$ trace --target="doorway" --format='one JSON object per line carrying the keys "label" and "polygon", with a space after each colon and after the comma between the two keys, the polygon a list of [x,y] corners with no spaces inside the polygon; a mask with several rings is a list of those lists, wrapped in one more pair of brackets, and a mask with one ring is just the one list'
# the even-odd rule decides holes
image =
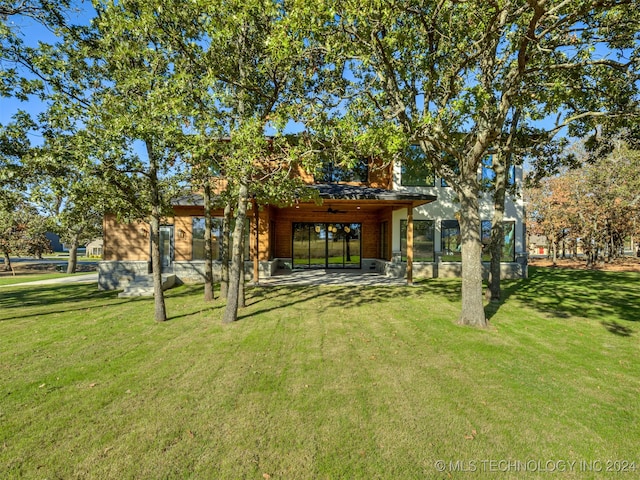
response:
{"label": "doorway", "polygon": [[292,264],[294,269],[361,269],[361,233],[362,223],[333,222],[331,223],[294,223],[292,234]]}

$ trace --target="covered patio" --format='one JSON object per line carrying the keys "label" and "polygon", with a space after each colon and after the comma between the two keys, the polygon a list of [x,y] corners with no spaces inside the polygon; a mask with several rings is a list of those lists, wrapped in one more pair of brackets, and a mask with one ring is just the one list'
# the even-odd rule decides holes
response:
{"label": "covered patio", "polygon": [[278,268],[272,272],[272,276],[284,267],[286,271],[295,272],[299,270],[317,270],[316,275],[326,275],[335,270],[348,270],[353,275],[362,275],[379,271],[378,263],[392,261],[393,212],[401,209],[407,211],[407,243],[406,282],[413,283],[413,209],[436,200],[435,196],[431,195],[346,184],[316,184],[309,187],[316,189],[320,201],[301,202],[289,207],[280,208],[269,206],[253,209],[252,237],[253,280],[256,284],[259,280],[260,262],[279,261]]}

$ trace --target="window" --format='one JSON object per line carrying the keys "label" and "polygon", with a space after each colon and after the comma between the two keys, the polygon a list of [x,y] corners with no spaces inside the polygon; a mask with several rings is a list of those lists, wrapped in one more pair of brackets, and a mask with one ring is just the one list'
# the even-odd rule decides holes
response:
{"label": "window", "polygon": [[441,223],[441,238],[442,260],[445,262],[452,262],[461,261],[461,236],[459,222],[456,220],[443,220]]}
{"label": "window", "polygon": [[[204,251],[205,222],[204,217],[192,217],[192,260],[202,260],[205,258]],[[221,217],[212,218],[212,259],[220,259],[220,249],[222,234],[222,224],[223,220]]]}
{"label": "window", "polygon": [[[192,260],[202,260],[205,258],[204,251],[204,237],[205,229],[204,227],[205,221],[204,217],[192,217]],[[221,260],[221,255],[220,249],[222,242],[223,217],[214,217],[212,220],[212,258],[215,260]],[[248,219],[245,228],[245,250],[244,254],[246,259],[250,259],[250,250],[249,246],[250,240],[250,225]],[[230,229],[232,235],[234,226],[233,221]]]}
{"label": "window", "polygon": [[419,146],[414,145],[410,147],[408,154],[402,164],[401,171],[401,185],[406,186],[435,186],[435,178],[432,167]]}
{"label": "window", "polygon": [[[414,240],[413,245],[413,260],[417,262],[434,262],[434,246],[435,224],[434,220],[414,220],[413,223]],[[402,261],[406,261],[407,249],[407,220],[401,220],[400,228]]]}
{"label": "window", "polygon": [[380,247],[379,258],[383,259],[387,259],[389,252],[388,244],[389,246],[388,237],[388,222],[385,221],[380,224]]}
{"label": "window", "polygon": [[[506,262],[515,262],[515,221],[505,221],[503,224],[503,230],[504,236],[502,250],[501,261]],[[481,228],[482,250],[482,261],[490,261],[490,255],[489,248],[491,232],[491,221],[481,221]]]}
{"label": "window", "polygon": [[363,158],[358,160],[351,166],[337,164],[332,161],[329,161],[324,164],[320,173],[316,177],[316,181],[322,183],[358,182],[362,183],[366,183],[368,179],[368,158]]}

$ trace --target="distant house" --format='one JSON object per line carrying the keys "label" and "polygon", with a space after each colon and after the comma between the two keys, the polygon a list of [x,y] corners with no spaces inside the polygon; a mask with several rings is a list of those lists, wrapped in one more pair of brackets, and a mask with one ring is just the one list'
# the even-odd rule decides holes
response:
{"label": "distant house", "polygon": [[546,236],[542,235],[535,235],[531,234],[528,238],[528,247],[529,255],[533,256],[536,255],[542,255],[546,256],[550,254],[549,253],[548,240]]}
{"label": "distant house", "polygon": [[[461,276],[460,227],[455,215],[458,209],[453,190],[431,172],[417,168],[408,168],[400,164],[385,166],[370,160],[364,160],[349,170],[330,165],[316,178],[305,175],[310,187],[317,190],[323,204],[305,201],[289,207],[266,205],[249,212],[250,222],[246,242],[247,271],[251,273],[254,262],[259,265],[259,277],[269,277],[279,270],[316,269],[324,270],[345,269],[404,277],[408,270],[417,277]],[[202,197],[197,194],[174,200],[173,215],[161,228],[161,252],[163,269],[172,272],[183,281],[202,281],[204,269],[204,214]],[[114,215],[106,215],[103,226],[104,238],[103,261],[99,267],[101,288],[121,288],[121,279],[149,273],[150,257],[149,225],[143,223],[120,224]],[[527,273],[523,200],[513,197],[506,202],[502,273],[505,278],[525,277]],[[492,198],[483,195],[481,199],[482,233],[483,244],[488,243],[493,207]],[[218,256],[221,234],[222,210],[214,211],[214,256]],[[511,181],[519,185],[522,178],[522,168],[512,169]],[[484,166],[477,174],[484,179],[492,173]],[[408,234],[410,225],[414,233],[412,239]],[[411,268],[407,269],[409,257],[413,259]],[[482,260],[489,261],[486,253]]]}
{"label": "distant house", "polygon": [[93,240],[86,245],[86,256],[93,257],[102,257],[103,253],[103,246],[104,242],[103,238],[99,238]]}
{"label": "distant house", "polygon": [[63,244],[61,243],[59,235],[52,232],[46,232],[45,236],[50,242],[52,251],[55,252],[63,252],[64,250]]}

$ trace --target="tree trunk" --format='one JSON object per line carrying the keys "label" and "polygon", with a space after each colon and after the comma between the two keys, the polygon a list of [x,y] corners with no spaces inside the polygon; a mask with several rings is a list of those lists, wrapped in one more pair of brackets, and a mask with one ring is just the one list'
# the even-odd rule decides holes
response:
{"label": "tree trunk", "polygon": [[498,204],[496,201],[492,224],[490,246],[490,264],[488,286],[486,293],[486,299],[492,302],[498,302],[501,298],[501,269],[502,251],[504,239],[504,227],[503,223],[504,213],[504,202],[502,205],[503,208],[498,208]]}
{"label": "tree trunk", "polygon": [[221,245],[221,275],[220,294],[222,298],[227,298],[228,294],[229,279],[230,241],[231,208],[230,200],[225,206],[224,211]]}
{"label": "tree trunk", "polygon": [[157,322],[167,321],[167,316],[162,285],[162,263],[160,255],[160,231],[161,209],[160,188],[158,180],[157,163],[154,151],[151,143],[147,141],[146,146],[150,165],[149,170],[149,176],[151,203],[150,236],[151,238],[151,250],[152,270],[154,289],[154,317]]}
{"label": "tree trunk", "polygon": [[167,320],[166,309],[164,299],[164,295],[162,287],[162,268],[160,252],[160,215],[154,214],[151,218],[150,225],[151,247],[152,272],[154,288],[154,316],[155,320],[161,322]]}
{"label": "tree trunk", "polygon": [[492,221],[490,244],[490,266],[488,288],[486,294],[487,300],[494,302],[500,301],[501,297],[501,268],[502,252],[504,241],[504,218],[506,191],[508,183],[508,178],[512,162],[512,149],[516,136],[520,114],[519,109],[514,109],[509,135],[505,143],[504,148],[493,156],[493,169],[495,174],[494,197],[494,213]]}
{"label": "tree trunk", "polygon": [[212,222],[211,211],[212,207],[211,194],[211,187],[208,181],[205,181],[203,192],[204,213],[205,217],[204,247],[205,267],[204,276],[205,274],[204,297],[204,301],[212,301],[214,298],[213,271],[212,244],[212,237],[211,233],[212,229]]}
{"label": "tree trunk", "polygon": [[245,288],[246,284],[245,276],[246,272],[245,263],[245,237],[244,233],[241,240],[240,259],[240,272],[238,296],[238,308],[245,308],[246,306]]}
{"label": "tree trunk", "polygon": [[252,206],[254,217],[254,225],[253,223],[254,230],[253,230],[255,246],[253,257],[253,282],[256,286],[259,284],[260,272],[260,251],[259,247],[260,241],[259,231],[260,227],[259,210],[257,202],[254,197],[252,202]]}
{"label": "tree trunk", "polygon": [[478,198],[479,188],[475,185],[467,185],[462,187],[459,193],[461,208],[460,226],[462,241],[462,309],[459,324],[481,327],[487,327],[487,322],[484,310],[482,286],[482,266],[481,257],[482,245],[480,236],[481,228]]}
{"label": "tree trunk", "polygon": [[5,251],[4,252],[4,270],[7,271],[12,271],[12,272],[15,277],[15,271],[14,271],[12,266],[11,261],[9,254],[9,252]]}
{"label": "tree trunk", "polygon": [[509,165],[505,163],[506,157],[501,158],[503,154],[496,154],[494,157],[493,167],[495,175],[494,207],[489,248],[490,254],[490,265],[488,287],[486,291],[486,299],[493,302],[498,302],[501,298],[501,269],[502,251],[504,240],[504,228],[503,223],[504,217],[507,177],[509,169]]}
{"label": "tree trunk", "polygon": [[243,180],[240,185],[239,189],[235,228],[234,227],[232,246],[233,250],[231,266],[229,272],[229,283],[228,288],[227,303],[223,317],[223,323],[230,323],[237,320],[237,313],[239,306],[239,292],[242,270],[241,266],[242,258],[242,240],[244,236],[244,229],[247,212],[248,194],[248,188],[245,180]]}
{"label": "tree trunk", "polygon": [[69,257],[67,269],[67,274],[72,274],[76,273],[77,267],[77,253],[79,241],[77,235],[73,234],[71,241],[71,245],[69,251]]}

